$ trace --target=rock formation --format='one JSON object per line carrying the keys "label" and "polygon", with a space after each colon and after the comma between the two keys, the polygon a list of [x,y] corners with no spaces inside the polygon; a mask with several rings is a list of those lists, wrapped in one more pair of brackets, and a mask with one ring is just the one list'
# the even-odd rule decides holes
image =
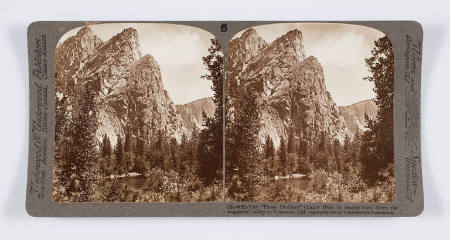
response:
{"label": "rock formation", "polygon": [[340,114],[344,117],[346,124],[350,131],[354,134],[358,131],[360,133],[367,130],[367,123],[364,115],[367,114],[370,119],[375,119],[377,112],[377,108],[376,103],[371,99],[362,101],[346,106],[340,106],[339,109]]}
{"label": "rock formation", "polygon": [[[293,133],[296,139],[302,139],[311,143],[324,133],[331,139],[337,139],[343,143],[345,136],[353,137],[346,125],[344,119],[339,113],[338,109],[330,94],[326,89],[322,66],[313,55],[305,58],[302,33],[297,30],[290,31],[269,44],[265,43],[254,29],[248,29],[239,37],[232,40],[227,49],[226,79],[230,104],[229,109],[233,109],[233,100],[236,89],[250,89],[258,91],[261,121],[261,128],[258,136],[263,144],[267,135],[273,139],[275,147],[279,146],[281,138],[287,139],[289,132]],[[242,56],[236,59],[232,56]]]}
{"label": "rock formation", "polygon": [[177,112],[175,106],[163,86],[159,65],[151,55],[142,56],[137,31],[132,28],[127,28],[104,43],[89,27],[82,27],[75,36],[69,38],[57,46],[55,60],[57,97],[65,96],[76,99],[84,89],[84,84],[91,84],[96,92],[96,97],[98,125],[97,136],[99,141],[106,132],[114,146],[117,141],[117,136],[124,137],[126,131],[130,131],[134,136],[148,140],[157,134],[161,133],[180,142],[183,134],[190,135],[184,126],[181,116]]}
{"label": "rock formation", "polygon": [[215,105],[211,97],[205,98],[194,101],[186,104],[180,105],[176,105],[176,108],[179,114],[181,115],[184,125],[189,132],[193,132],[192,131],[194,127],[200,129],[204,128],[203,127],[204,122],[202,114],[204,111],[207,117],[213,117],[215,109]]}

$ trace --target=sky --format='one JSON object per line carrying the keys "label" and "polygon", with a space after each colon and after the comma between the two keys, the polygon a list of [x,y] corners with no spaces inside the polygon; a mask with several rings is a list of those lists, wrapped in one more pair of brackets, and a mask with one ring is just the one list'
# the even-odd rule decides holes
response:
{"label": "sky", "polygon": [[[305,56],[315,56],[321,64],[324,70],[325,81],[327,90],[330,92],[334,100],[338,106],[346,106],[364,100],[375,97],[373,90],[374,84],[362,79],[369,74],[364,59],[369,57],[374,46],[374,41],[385,35],[381,31],[368,27],[348,24],[318,23],[284,23],[280,24],[272,24],[253,27],[265,41],[270,43],[290,30],[297,29],[301,31],[303,36]],[[241,35],[243,31],[234,36],[237,37]]]}
{"label": "sky", "polygon": [[[127,28],[132,27],[137,30],[139,38],[142,56],[149,53],[153,56],[160,66],[163,84],[175,104],[183,104],[206,97],[211,97],[213,94],[211,81],[200,78],[207,72],[202,63],[202,57],[207,55],[210,44],[210,39],[215,37],[210,33],[201,29],[193,27],[173,24],[155,23],[110,23],[106,24],[98,24],[89,26],[103,41],[107,41],[112,37]],[[58,42],[62,42],[71,36],[75,35],[81,28],[76,28],[67,32]]]}

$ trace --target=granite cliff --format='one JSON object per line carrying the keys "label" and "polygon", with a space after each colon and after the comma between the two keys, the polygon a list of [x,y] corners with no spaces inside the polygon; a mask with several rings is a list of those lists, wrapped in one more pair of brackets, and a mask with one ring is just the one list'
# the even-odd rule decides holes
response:
{"label": "granite cliff", "polygon": [[[290,131],[296,139],[302,139],[311,143],[324,133],[331,139],[337,139],[342,143],[346,136],[353,138],[331,95],[326,89],[323,70],[322,66],[314,56],[305,57],[302,33],[298,30],[293,30],[280,37],[271,43],[265,43],[255,30],[250,28],[239,37],[232,40],[227,49],[226,77],[230,106],[227,106],[232,112],[235,89],[250,89],[257,91],[261,121],[259,137],[262,144],[268,134],[273,140],[275,147],[279,146],[281,138],[287,139]],[[242,56],[237,58],[232,56]]]}
{"label": "granite cliff", "polygon": [[176,105],[176,108],[179,114],[181,115],[184,125],[189,132],[192,132],[195,126],[198,130],[203,129],[204,120],[203,119],[203,111],[207,117],[213,117],[215,109],[215,105],[211,97],[208,98],[204,98],[188,103],[181,105]]}
{"label": "granite cliff", "polygon": [[340,114],[344,117],[346,124],[350,131],[354,134],[357,132],[361,133],[367,130],[367,123],[365,117],[365,113],[371,119],[375,118],[377,114],[377,107],[375,102],[372,98],[367,100],[362,101],[346,106],[340,106],[339,109]]}
{"label": "granite cliff", "polygon": [[124,137],[125,132],[129,131],[136,137],[150,139],[161,132],[170,138],[174,138],[180,141],[183,135],[189,136],[189,132],[185,128],[181,117],[177,112],[174,104],[162,83],[160,68],[158,64],[150,54],[143,56],[140,49],[138,32],[132,28],[125,29],[104,43],[89,27],[83,27],[76,34],[57,46],[55,60],[57,98],[66,97],[76,99],[84,89],[84,84],[90,84],[96,92],[96,97],[98,128],[96,134],[99,141],[104,134],[108,135],[113,145],[116,144],[118,136]]}

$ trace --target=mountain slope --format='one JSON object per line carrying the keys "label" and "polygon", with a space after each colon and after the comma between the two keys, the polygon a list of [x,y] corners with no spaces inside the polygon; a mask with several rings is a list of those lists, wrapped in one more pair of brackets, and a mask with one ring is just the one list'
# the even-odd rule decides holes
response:
{"label": "mountain slope", "polygon": [[364,115],[367,114],[369,118],[374,119],[377,113],[377,107],[373,99],[369,99],[362,101],[346,106],[340,106],[339,109],[340,114],[345,118],[346,124],[349,129],[353,134],[357,131],[361,133],[366,130],[367,130],[366,125],[367,124]]}
{"label": "mountain slope", "polygon": [[90,28],[84,27],[79,30],[76,35],[67,39],[56,47],[55,54],[55,77],[56,87],[58,91],[63,92],[68,88],[73,88],[75,79],[74,77],[78,70],[80,70],[85,59],[97,51],[104,43]]}
{"label": "mountain slope", "polygon": [[[259,135],[260,140],[263,144],[267,134],[273,139],[275,147],[279,146],[281,138],[287,139],[289,132],[293,132],[295,137],[312,143],[324,133],[331,139],[337,139],[342,142],[346,136],[353,137],[347,128],[345,122],[329,92],[326,90],[323,71],[322,67],[316,58],[312,56],[305,58],[302,33],[297,30],[293,30],[280,37],[270,44],[262,45],[255,43],[249,45],[259,47],[255,54],[248,50],[247,56],[251,56],[247,62],[239,61],[231,63],[226,70],[227,86],[230,90],[227,94],[230,100],[229,110],[233,108],[233,102],[237,89],[252,90],[258,91],[258,100],[260,108],[261,124]],[[260,41],[255,30],[249,29],[240,37],[233,40],[227,48],[227,56],[235,51],[242,52],[242,48],[233,47],[239,45],[232,42],[239,42]]]}
{"label": "mountain slope", "polygon": [[190,133],[195,128],[202,129],[204,123],[202,113],[205,112],[206,116],[211,117],[214,115],[215,105],[212,98],[204,98],[186,104],[180,105],[176,105],[177,112],[181,115],[184,125]]}
{"label": "mountain slope", "polygon": [[[188,133],[183,124],[181,116],[177,112],[175,106],[169,96],[162,83],[160,68],[158,64],[150,54],[142,56],[139,43],[139,37],[135,29],[127,28],[104,43],[99,40],[88,27],[84,27],[75,36],[89,34],[85,39],[90,39],[87,44],[81,45],[72,43],[80,37],[64,42],[58,47],[55,65],[59,76],[70,75],[73,81],[73,95],[63,88],[56,90],[60,92],[64,91],[67,96],[76,99],[84,90],[84,85],[90,84],[96,92],[98,127],[96,134],[99,141],[106,132],[114,146],[117,142],[117,136],[123,137],[128,130],[136,137],[143,138],[148,140],[157,134],[162,133],[170,138],[174,138],[180,141],[183,135]],[[65,57],[65,50],[72,48],[76,47],[73,51],[79,51],[83,53],[81,58]],[[67,81],[67,76],[60,81]],[[76,106],[74,106],[74,114],[76,114]],[[72,60],[75,64],[69,64]]]}

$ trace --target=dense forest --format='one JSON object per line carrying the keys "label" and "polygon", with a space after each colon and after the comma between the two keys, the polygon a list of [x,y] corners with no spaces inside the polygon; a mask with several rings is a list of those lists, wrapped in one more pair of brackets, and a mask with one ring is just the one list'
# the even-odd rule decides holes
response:
{"label": "dense forest", "polygon": [[393,137],[393,91],[394,55],[392,45],[386,36],[377,40],[369,58],[365,59],[370,75],[363,80],[374,83],[375,100],[378,110],[375,118],[371,119],[366,115],[367,131],[356,132],[352,140],[347,135],[343,144],[336,139],[331,139],[326,132],[321,132],[312,140],[306,137],[302,138],[294,138],[293,129],[289,133],[287,139],[281,138],[279,147],[275,149],[273,140],[267,134],[265,143],[261,145],[258,135],[260,125],[258,104],[255,95],[256,89],[236,87],[228,96],[227,100],[233,102],[232,109],[227,110],[226,147],[226,201],[296,201],[319,202],[390,202],[395,200],[395,193]]}

